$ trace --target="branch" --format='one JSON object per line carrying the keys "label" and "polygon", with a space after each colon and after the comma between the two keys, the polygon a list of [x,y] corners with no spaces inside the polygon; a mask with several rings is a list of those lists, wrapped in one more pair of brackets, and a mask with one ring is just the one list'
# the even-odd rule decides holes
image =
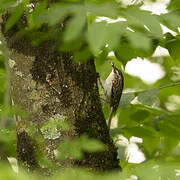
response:
{"label": "branch", "polygon": [[151,91],[157,89],[159,90],[167,88],[176,86],[180,85],[180,81],[175,81],[177,82],[167,84],[165,85],[160,86],[156,88],[153,88],[145,90],[135,91],[131,93],[134,93],[136,95],[140,93],[145,93],[143,92]]}
{"label": "branch", "polygon": [[172,87],[180,85],[180,81],[175,81],[177,82],[171,83],[164,85],[158,87],[159,90],[162,89],[170,87]]}

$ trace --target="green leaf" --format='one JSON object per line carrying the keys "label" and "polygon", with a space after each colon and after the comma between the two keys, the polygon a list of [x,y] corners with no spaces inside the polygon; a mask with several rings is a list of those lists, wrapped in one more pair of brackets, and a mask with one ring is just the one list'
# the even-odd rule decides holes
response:
{"label": "green leaf", "polygon": [[71,41],[77,38],[79,38],[77,37],[83,33],[83,28],[85,27],[86,17],[85,15],[81,13],[79,16],[75,16],[75,17],[68,21],[64,35],[64,41]]}
{"label": "green leaf", "polygon": [[151,114],[146,110],[139,110],[137,111],[131,115],[131,118],[136,121],[138,122],[142,122]]}
{"label": "green leaf", "polygon": [[79,139],[81,140],[81,144],[82,150],[89,152],[95,152],[104,150],[105,146],[104,148],[104,144],[101,144],[103,143],[95,139],[90,139],[86,137],[88,136],[83,136]]}
{"label": "green leaf", "polygon": [[85,6],[87,12],[94,14],[97,16],[104,16],[113,18],[117,18],[118,12],[118,10],[117,3],[112,2],[110,3],[104,3],[100,4],[90,3],[86,3]]}
{"label": "green leaf", "polygon": [[[102,65],[103,67],[103,63],[106,64],[104,63],[109,61],[107,61],[109,57],[108,56],[109,52],[109,48],[108,47],[104,47],[95,58],[97,59],[95,59],[96,61],[96,65],[98,69],[98,66],[102,66],[101,67],[104,72]],[[108,62],[107,64],[109,64]]]}
{"label": "green leaf", "polygon": [[[180,60],[180,36],[178,35],[174,37],[172,35],[171,39],[167,39],[166,46],[166,47],[168,50],[171,57],[175,60]],[[168,36],[168,34],[171,34],[169,33],[165,35]]]}
{"label": "green leaf", "polygon": [[167,9],[172,11],[173,10],[179,10],[180,8],[180,1],[178,0],[171,0],[167,8]]}
{"label": "green leaf", "polygon": [[160,130],[160,132],[162,135],[162,136],[166,137],[170,137],[175,139],[179,139],[180,135],[180,128],[178,126],[174,126],[172,123],[168,122],[168,119],[165,120],[167,121],[161,121],[158,126]]}
{"label": "green leaf", "polygon": [[176,10],[178,11],[175,11],[168,13],[160,15],[160,16],[162,19],[162,23],[169,28],[178,33],[179,31],[178,32],[178,27],[180,27],[180,20],[179,22],[180,16],[180,10]]}
{"label": "green leaf", "polygon": [[46,10],[47,4],[47,2],[45,1],[40,3],[38,4],[40,5],[36,6],[36,7],[28,17],[28,24],[30,29],[37,28],[39,28],[42,24],[46,22],[46,14],[44,13],[47,13],[47,8]]}
{"label": "green leaf", "polygon": [[123,63],[124,67],[126,64],[126,63],[132,59],[137,57],[137,54],[134,48],[132,48],[130,44],[124,43],[121,44],[116,48],[115,53],[116,58]]}
{"label": "green leaf", "polygon": [[177,138],[173,138],[170,136],[167,137],[167,136],[163,138],[162,141],[163,148],[164,152],[163,150],[164,155],[168,156],[166,155],[172,155],[173,148],[174,150],[177,146],[178,148],[179,139]]}
{"label": "green leaf", "polygon": [[143,57],[141,58],[147,57],[151,57],[151,56],[155,50],[159,42],[159,41],[155,39],[151,39],[145,36],[144,34],[141,36],[142,33],[136,32],[126,32],[127,37],[123,37],[120,42],[119,44],[114,51],[115,53],[116,58],[120,61],[121,61],[125,66],[127,62],[134,58],[139,57]]}
{"label": "green leaf", "polygon": [[161,161],[157,159],[159,158],[156,158],[149,161],[147,161],[135,167],[133,174],[134,174],[141,180],[168,180],[178,180],[179,178],[179,176],[176,176],[176,171],[174,170],[178,169],[179,165],[180,165],[178,161],[177,163],[173,162]]}
{"label": "green leaf", "polygon": [[159,147],[160,141],[160,136],[159,138],[158,136],[153,138],[149,137],[143,138],[143,146],[147,155],[149,158],[153,158],[153,154],[154,156]]}
{"label": "green leaf", "polygon": [[5,129],[1,128],[0,131],[0,142],[1,150],[0,149],[1,154],[4,150],[5,154],[6,152],[8,157],[12,156],[15,157],[16,155],[16,132],[13,130]]}
{"label": "green leaf", "polygon": [[125,126],[121,126],[121,127],[110,129],[110,134],[112,138],[113,136],[113,138],[118,135],[122,134],[122,129],[126,127]]}
{"label": "green leaf", "polygon": [[136,107],[132,106],[127,107],[129,108],[123,109],[118,109],[117,116],[118,114],[118,127],[121,128],[125,128],[123,127],[129,128],[134,127],[139,125],[139,123],[135,121],[134,122],[131,118],[131,115],[137,111]]}
{"label": "green leaf", "polygon": [[158,94],[159,90],[158,89],[155,89],[147,91],[140,93],[139,93],[138,97],[138,101],[145,105],[152,106],[158,99]]}
{"label": "green leaf", "polygon": [[135,97],[134,93],[123,93],[120,101],[119,107],[125,109],[123,108],[127,108],[130,104],[131,102]]}
{"label": "green leaf", "polygon": [[89,60],[92,56],[92,54],[88,48],[85,48],[77,52],[74,52],[73,59],[74,62],[82,61],[86,61]]}
{"label": "green leaf", "polygon": [[95,152],[104,150],[104,145],[99,141],[94,139],[90,139],[85,135],[83,135],[79,138],[78,138],[71,140],[67,139],[58,146],[59,155],[59,159],[64,160],[68,158],[70,158],[81,159],[83,156],[83,151],[90,152]]}
{"label": "green leaf", "polygon": [[[66,3],[60,2],[62,3],[53,3],[48,10],[47,15],[47,21],[50,26],[61,23],[66,17],[72,17],[74,16],[79,18],[80,20],[80,16],[84,17],[85,10],[84,5],[81,4],[83,3]],[[81,23],[76,21],[79,21],[78,20],[78,19],[72,21],[75,21],[78,23]],[[74,32],[72,31],[71,31],[72,33]]]}
{"label": "green leaf", "polygon": [[67,139],[59,145],[57,149],[59,151],[58,156],[59,159],[62,160],[69,159],[69,158],[73,159],[71,158],[77,159],[81,159],[83,155],[81,149],[81,144],[79,139],[77,139],[71,140]]}
{"label": "green leaf", "polygon": [[128,31],[126,32],[127,34],[127,36],[130,41],[130,42],[134,48],[144,50],[150,50],[151,46],[151,42],[150,38],[149,38],[142,33],[138,32],[134,32]]}
{"label": "green leaf", "polygon": [[180,118],[179,114],[175,114],[173,115],[174,114],[170,115],[167,117],[168,121],[169,122],[174,126],[179,128],[180,130]]}
{"label": "green leaf", "polygon": [[138,137],[142,138],[146,137],[147,138],[153,138],[157,136],[156,132],[152,127],[148,126],[145,126],[141,125],[143,126],[138,125],[140,126],[130,127],[132,128],[128,127],[130,128],[126,128],[122,131],[125,131],[125,134],[129,134],[129,135]]}
{"label": "green leaf", "polygon": [[23,2],[19,4],[11,14],[6,23],[5,28],[5,32],[6,32],[10,29],[11,29],[14,24],[15,26],[15,24],[19,19],[25,10],[26,8],[26,6],[29,2],[29,0],[24,0]]}
{"label": "green leaf", "polygon": [[122,11],[122,15],[127,19],[127,23],[128,23],[130,27],[134,27],[132,26],[144,28],[144,25],[148,28],[150,33],[155,37],[158,38],[162,38],[162,30],[160,24],[160,20],[159,22],[158,16],[154,15],[149,11],[140,10],[138,7],[134,6],[131,6],[124,11]]}
{"label": "green leaf", "polygon": [[47,21],[50,26],[52,26],[56,24],[61,22],[66,16],[68,13],[68,12],[67,8],[64,7],[60,5],[56,4],[56,5],[50,7],[48,11],[47,17]]}
{"label": "green leaf", "polygon": [[60,47],[59,46],[59,50],[63,52],[67,52],[78,51],[82,46],[82,42],[80,41],[74,40],[76,41],[66,42],[62,43]]}
{"label": "green leaf", "polygon": [[100,23],[94,23],[90,25],[89,26],[87,35],[87,39],[89,43],[90,48],[94,54],[97,54],[100,50],[105,44],[105,40],[104,36],[105,38],[106,27],[106,23],[102,22]]}
{"label": "green leaf", "polygon": [[108,49],[111,50],[112,50],[117,47],[120,41],[121,37],[126,30],[127,26],[127,23],[125,22],[116,22],[118,23],[113,23],[107,24],[106,32],[105,36],[106,42],[108,45]]}
{"label": "green leaf", "polygon": [[25,112],[17,107],[15,106],[8,106],[0,105],[0,118],[9,117],[9,118],[15,116],[13,115],[18,115],[22,117],[24,119],[26,119],[28,115],[27,112]]}
{"label": "green leaf", "polygon": [[6,11],[16,3],[16,0],[0,0],[0,13],[2,13],[2,14]]}

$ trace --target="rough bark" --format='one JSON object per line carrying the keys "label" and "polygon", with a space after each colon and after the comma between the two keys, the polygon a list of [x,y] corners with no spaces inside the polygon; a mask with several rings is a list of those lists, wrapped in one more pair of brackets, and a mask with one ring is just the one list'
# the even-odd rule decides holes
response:
{"label": "rough bark", "polygon": [[[109,135],[109,133],[103,113],[99,96],[97,80],[97,75],[93,59],[83,63],[72,63],[72,53],[61,53],[57,51],[54,41],[47,41],[42,43],[37,46],[32,46],[30,39],[22,36],[14,38],[14,37],[18,32],[17,26],[14,26],[9,33],[4,33],[9,51],[9,63],[10,73],[11,95],[14,104],[29,114],[27,117],[20,116],[16,116],[17,140],[17,154],[18,160],[23,165],[32,170],[40,166],[36,157],[39,148],[38,144],[39,138],[43,140],[42,152],[50,159],[63,167],[71,167],[76,165],[88,167],[91,169],[101,171],[119,169],[119,162],[117,158],[117,154],[116,149]],[[104,143],[106,148],[103,152],[91,153],[84,153],[84,157],[83,160],[68,160],[64,162],[57,162],[54,152],[57,146],[67,137],[71,139],[78,137],[84,133],[91,137],[99,140]],[[41,129],[43,123],[50,121],[54,121],[57,116],[59,121],[67,121],[71,127],[67,132],[57,128],[54,135],[49,135]],[[29,131],[29,127],[33,126],[33,133]]]}

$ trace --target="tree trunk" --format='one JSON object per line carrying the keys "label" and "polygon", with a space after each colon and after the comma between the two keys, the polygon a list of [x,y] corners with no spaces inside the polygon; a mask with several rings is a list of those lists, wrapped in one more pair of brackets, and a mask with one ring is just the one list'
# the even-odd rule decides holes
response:
{"label": "tree trunk", "polygon": [[[42,43],[37,46],[32,46],[30,39],[23,36],[19,37],[16,35],[19,31],[15,25],[8,33],[4,33],[9,51],[9,61],[8,61],[10,72],[11,95],[13,104],[28,113],[26,117],[21,115],[16,116],[17,142],[17,157],[19,162],[31,170],[38,168],[40,165],[37,156],[37,152],[42,152],[52,161],[63,167],[71,167],[77,165],[87,167],[94,170],[102,171],[120,168],[118,159],[116,149],[109,135],[109,133],[103,113],[99,96],[97,80],[97,75],[93,59],[90,60],[83,63],[72,63],[72,53],[61,53],[55,49],[57,49],[53,41],[47,41]],[[80,137],[83,133],[89,136],[88,137],[97,139],[104,143],[106,147],[104,151],[95,153],[84,153],[84,157],[83,160],[78,160],[57,161],[54,153],[58,145],[66,138]],[[67,131],[58,128],[52,133],[42,129],[43,124],[48,121],[54,121],[58,116],[58,121],[67,121],[71,128]],[[41,150],[40,147],[39,139],[43,139],[43,145]],[[28,129],[33,126],[33,132]]]}

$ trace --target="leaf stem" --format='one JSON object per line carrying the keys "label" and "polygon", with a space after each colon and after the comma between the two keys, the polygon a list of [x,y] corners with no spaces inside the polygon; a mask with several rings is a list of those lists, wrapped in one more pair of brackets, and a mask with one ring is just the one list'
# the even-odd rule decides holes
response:
{"label": "leaf stem", "polygon": [[176,82],[163,85],[160,86],[156,88],[153,88],[145,90],[141,90],[133,92],[131,93],[134,93],[136,95],[140,94],[138,93],[143,93],[148,91],[157,90],[155,89],[159,90],[167,88],[176,86],[180,85],[180,80],[178,81],[176,81]]}
{"label": "leaf stem", "polygon": [[158,87],[159,90],[162,89],[170,87],[172,87],[180,85],[180,81],[175,81],[177,82],[171,83],[164,85]]}

